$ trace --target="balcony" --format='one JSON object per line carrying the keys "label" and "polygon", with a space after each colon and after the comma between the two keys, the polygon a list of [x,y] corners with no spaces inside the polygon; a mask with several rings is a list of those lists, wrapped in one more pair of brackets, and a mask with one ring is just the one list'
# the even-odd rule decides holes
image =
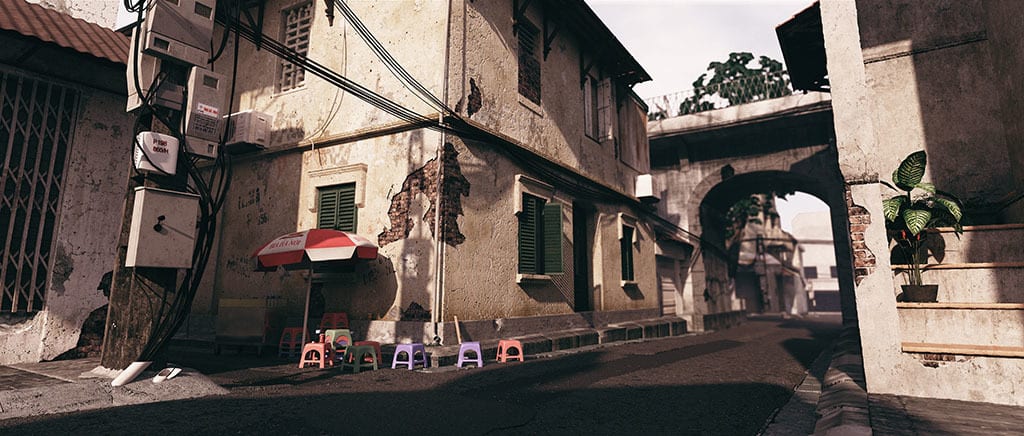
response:
{"label": "balcony", "polygon": [[794,94],[788,72],[784,70],[766,74],[709,84],[705,86],[652,98],[644,100],[648,107],[648,120],[652,121],[729,107],[788,96]]}

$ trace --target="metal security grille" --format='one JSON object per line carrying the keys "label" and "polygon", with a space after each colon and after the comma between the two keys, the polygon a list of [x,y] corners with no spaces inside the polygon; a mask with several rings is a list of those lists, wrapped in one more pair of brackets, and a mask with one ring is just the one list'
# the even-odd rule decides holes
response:
{"label": "metal security grille", "polygon": [[[310,30],[311,25],[313,8],[310,2],[283,11],[283,41],[288,48],[304,56],[308,54]],[[294,64],[287,62],[282,62],[278,84],[278,91],[282,92],[299,87],[304,81],[304,69]]]}
{"label": "metal security grille", "polygon": [[0,312],[31,312],[41,310],[44,302],[62,185],[75,118],[75,110],[79,97],[77,91],[35,79],[0,71],[0,182],[0,281],[2,288],[0,295]]}

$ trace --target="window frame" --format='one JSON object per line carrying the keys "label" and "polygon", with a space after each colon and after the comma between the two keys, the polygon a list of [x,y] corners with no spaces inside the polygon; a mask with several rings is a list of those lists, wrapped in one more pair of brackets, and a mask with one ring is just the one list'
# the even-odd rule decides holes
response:
{"label": "window frame", "polygon": [[[316,202],[316,228],[320,229],[324,228],[328,228],[352,233],[356,233],[358,228],[358,217],[357,186],[356,182],[348,182],[339,184],[317,187]],[[322,218],[325,212],[324,197],[328,192],[338,196],[336,204],[334,208],[335,212],[334,225],[329,227],[325,227]],[[339,216],[343,206],[346,208],[351,208],[351,227],[345,228],[338,227],[338,224],[341,220]],[[343,194],[347,195],[345,199],[340,198]]]}
{"label": "window frame", "polygon": [[[311,37],[313,20],[315,13],[315,6],[313,0],[309,0],[287,6],[281,10],[281,17],[280,36],[282,44],[303,55],[308,56]],[[281,59],[277,66],[277,73],[275,77],[275,93],[282,93],[305,88],[305,70],[298,66]],[[295,20],[296,31],[295,44],[291,44],[289,40],[290,26],[289,17],[291,13],[296,12],[304,8],[309,8],[306,15]],[[301,75],[298,79],[293,78],[286,81],[285,74]],[[304,48],[303,44],[303,31],[305,31]],[[305,26],[301,25],[305,20]]]}
{"label": "window frame", "polygon": [[620,271],[621,285],[623,288],[628,287],[635,287],[637,284],[635,267],[636,251],[639,251],[638,221],[635,217],[622,213],[618,213],[618,237],[620,244]]}
{"label": "window frame", "polygon": [[584,132],[587,137],[597,142],[601,142],[600,137],[600,127],[601,123],[599,113],[600,100],[599,97],[599,80],[590,74],[586,74],[583,92],[584,105]]}
{"label": "window frame", "polygon": [[[515,200],[515,213],[519,221],[517,228],[517,246],[516,283],[532,281],[551,281],[551,276],[565,274],[564,221],[563,217],[564,203],[554,198],[554,190],[552,186],[520,174],[516,175]],[[523,233],[527,230],[532,231],[532,268],[528,268],[529,264],[524,266]],[[523,220],[532,218],[532,222]],[[526,228],[527,224],[533,228]]]}
{"label": "window frame", "polygon": [[[543,68],[541,41],[543,37],[539,28],[527,19],[522,18],[515,24],[516,42],[517,72],[517,93],[530,103],[539,107],[543,100],[542,84]],[[536,101],[532,95],[523,92],[529,84],[525,81],[527,70],[530,66],[526,61],[533,61],[536,66]],[[529,52],[525,52],[525,48],[529,48]],[[524,37],[530,39],[524,42]]]}

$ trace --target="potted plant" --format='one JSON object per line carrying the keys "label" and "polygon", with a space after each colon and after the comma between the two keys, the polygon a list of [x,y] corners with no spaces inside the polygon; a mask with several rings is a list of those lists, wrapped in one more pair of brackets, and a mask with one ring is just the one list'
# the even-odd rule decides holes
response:
{"label": "potted plant", "polygon": [[900,193],[883,201],[883,210],[890,236],[894,239],[898,248],[905,256],[909,265],[907,285],[903,285],[903,301],[924,302],[936,302],[938,285],[925,285],[922,280],[922,269],[928,258],[925,233],[929,230],[938,227],[953,227],[958,237],[962,232],[962,211],[959,200],[955,196],[937,189],[933,184],[922,182],[927,160],[926,151],[917,151],[907,156],[892,175],[893,184],[882,181],[886,186]]}

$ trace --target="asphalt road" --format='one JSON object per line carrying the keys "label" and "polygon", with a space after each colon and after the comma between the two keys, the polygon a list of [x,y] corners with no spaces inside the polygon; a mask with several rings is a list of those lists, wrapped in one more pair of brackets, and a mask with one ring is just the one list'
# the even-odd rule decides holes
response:
{"label": "asphalt road", "polygon": [[524,363],[486,364],[483,368],[433,371],[380,370],[356,374],[314,369],[299,370],[271,359],[179,351],[173,357],[181,364],[198,369],[231,391],[230,395],[101,410],[0,421],[0,434],[264,434],[289,435],[350,434],[372,435],[395,434],[661,434],[754,435],[788,399],[814,359],[834,340],[839,330],[837,318],[812,318],[804,320],[753,319],[741,326],[721,332],[601,346],[532,359]]}

